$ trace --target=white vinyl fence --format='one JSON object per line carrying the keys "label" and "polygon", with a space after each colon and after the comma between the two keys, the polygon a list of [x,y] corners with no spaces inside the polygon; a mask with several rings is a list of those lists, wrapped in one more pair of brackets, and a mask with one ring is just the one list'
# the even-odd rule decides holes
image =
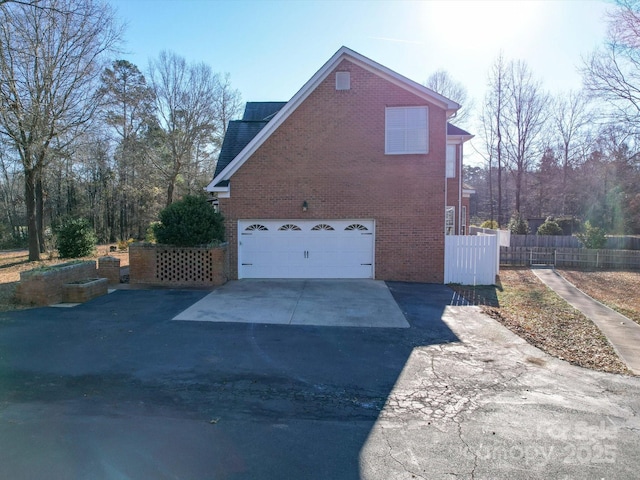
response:
{"label": "white vinyl fence", "polygon": [[465,285],[495,285],[496,276],[499,272],[499,245],[498,235],[466,235],[461,236],[447,235],[445,239],[445,259],[444,284],[455,283]]}

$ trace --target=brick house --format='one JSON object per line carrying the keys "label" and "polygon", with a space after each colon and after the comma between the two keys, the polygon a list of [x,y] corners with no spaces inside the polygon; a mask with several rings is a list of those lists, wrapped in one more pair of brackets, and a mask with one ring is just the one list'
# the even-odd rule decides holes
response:
{"label": "brick house", "polygon": [[298,92],[289,102],[248,102],[242,119],[230,122],[222,147],[214,177],[207,190],[217,195],[219,208],[225,219],[229,250],[230,278],[372,278],[390,280],[442,283],[444,274],[444,234],[463,234],[468,221],[468,189],[462,183],[462,146],[472,135],[448,123],[460,106],[456,103],[343,46]]}

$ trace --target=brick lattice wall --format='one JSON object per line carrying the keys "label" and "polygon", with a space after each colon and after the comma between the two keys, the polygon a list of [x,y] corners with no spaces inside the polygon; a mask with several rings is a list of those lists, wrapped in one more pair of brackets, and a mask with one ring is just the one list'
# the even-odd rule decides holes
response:
{"label": "brick lattice wall", "polygon": [[188,248],[159,245],[131,244],[129,253],[130,283],[135,284],[161,285],[172,286],[215,286],[225,284],[228,278],[227,245],[213,248]]}

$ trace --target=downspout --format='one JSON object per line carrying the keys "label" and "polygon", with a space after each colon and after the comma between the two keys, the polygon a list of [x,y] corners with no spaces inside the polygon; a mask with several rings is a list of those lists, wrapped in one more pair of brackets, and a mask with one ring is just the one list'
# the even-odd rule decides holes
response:
{"label": "downspout", "polygon": [[[444,227],[444,232],[445,238],[447,234],[446,227],[447,210],[448,200],[448,189],[447,166],[447,159],[448,143],[449,142],[445,141],[445,159],[444,182],[444,204],[445,208],[443,217]],[[446,133],[447,129],[447,122],[445,122],[445,140],[447,137]]]}
{"label": "downspout", "polygon": [[459,173],[458,210],[459,221],[458,224],[458,234],[461,235],[462,217],[462,191],[463,183],[462,179],[463,169],[462,163],[463,157],[463,144],[461,138],[461,142],[459,145]]}
{"label": "downspout", "polygon": [[445,170],[444,183],[445,181],[444,190],[444,203],[445,209],[444,211],[445,215],[443,216],[444,226],[444,232],[446,237],[447,233],[446,231],[447,225],[447,215],[448,193],[448,179],[446,175],[446,168],[445,166]]}

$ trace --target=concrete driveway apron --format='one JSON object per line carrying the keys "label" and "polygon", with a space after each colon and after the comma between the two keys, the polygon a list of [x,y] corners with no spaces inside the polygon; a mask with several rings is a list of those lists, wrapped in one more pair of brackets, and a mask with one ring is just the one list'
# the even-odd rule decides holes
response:
{"label": "concrete driveway apron", "polygon": [[409,325],[384,282],[372,280],[251,280],[231,281],[217,289],[175,317],[174,320],[254,323],[356,327],[408,328]]}

